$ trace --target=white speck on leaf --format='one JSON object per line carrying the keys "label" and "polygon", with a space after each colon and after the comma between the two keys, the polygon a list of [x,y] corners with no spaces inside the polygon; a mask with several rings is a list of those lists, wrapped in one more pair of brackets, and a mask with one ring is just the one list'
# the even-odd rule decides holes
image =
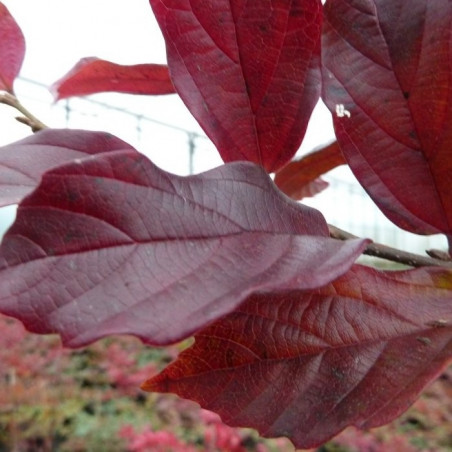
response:
{"label": "white speck on leaf", "polygon": [[336,107],[336,115],[341,118],[346,116],[346,117],[350,118],[351,116],[351,115],[350,111],[346,110],[343,104],[337,104]]}

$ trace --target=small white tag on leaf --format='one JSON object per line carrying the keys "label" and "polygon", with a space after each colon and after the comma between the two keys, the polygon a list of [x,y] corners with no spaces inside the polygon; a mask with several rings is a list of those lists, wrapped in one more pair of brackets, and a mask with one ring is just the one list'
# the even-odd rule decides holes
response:
{"label": "small white tag on leaf", "polygon": [[351,116],[351,115],[350,111],[346,110],[343,104],[337,104],[336,107],[336,113],[337,117],[343,118],[341,117],[346,117],[350,118]]}

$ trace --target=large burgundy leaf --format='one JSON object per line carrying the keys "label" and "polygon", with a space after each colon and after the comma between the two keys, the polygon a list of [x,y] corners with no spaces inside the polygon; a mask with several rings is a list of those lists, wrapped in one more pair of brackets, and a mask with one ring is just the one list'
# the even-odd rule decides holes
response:
{"label": "large burgundy leaf", "polygon": [[22,199],[36,188],[40,181],[42,175],[51,168],[98,153],[109,152],[128,149],[133,150],[131,146],[119,139],[107,133],[76,130],[64,130],[46,129],[34,135],[12,144],[0,148],[0,206],[19,203]]}
{"label": "large burgundy leaf", "polygon": [[293,199],[299,200],[305,197],[313,196],[324,189],[329,185],[326,182],[319,178],[320,176],[336,167],[346,163],[337,141],[336,141],[318,150],[312,152],[304,156],[300,160],[293,161],[277,172],[274,179],[275,183],[282,191]]}
{"label": "large burgundy leaf", "polygon": [[8,91],[13,94],[13,84],[15,79],[19,73],[22,65],[25,53],[25,42],[23,34],[16,22],[7,9],[0,1],[0,90]]}
{"label": "large burgundy leaf", "polygon": [[348,273],[324,288],[311,291],[294,291],[281,294],[255,294],[232,313],[197,334],[195,344],[180,355],[177,361],[142,385],[148,391],[173,392],[199,402],[203,407],[218,413],[226,423],[236,426],[255,427],[264,436],[287,436],[301,449],[319,445],[349,425],[368,428],[387,423],[402,413],[417,397],[422,388],[442,371],[452,359],[452,272],[444,269],[421,269],[404,272],[379,272],[368,267],[354,266]]}
{"label": "large burgundy leaf", "polygon": [[365,241],[343,242],[329,239],[326,222],[318,211],[295,203],[279,192],[262,168],[250,163],[236,163],[192,177],[183,178],[161,171],[143,156],[131,151],[100,155],[58,168],[46,174],[37,190],[20,204],[15,223],[7,233],[0,248],[0,312],[20,319],[34,333],[59,332],[67,346],[81,346],[109,334],[133,334],[150,343],[166,344],[188,336],[201,327],[234,309],[252,292],[297,287],[319,287],[345,272],[365,246]]}
{"label": "large burgundy leaf", "polygon": [[335,116],[334,122],[338,141],[354,173],[387,217],[404,229],[423,234],[443,232],[452,238],[452,70],[452,48],[450,44],[450,31],[452,27],[452,3],[447,0],[329,0],[326,5],[322,60],[324,65],[324,99]]}
{"label": "large burgundy leaf", "polygon": [[142,64],[129,66],[121,65],[93,57],[81,59],[70,72],[53,84],[51,89],[54,93],[55,99],[58,100],[74,96],[82,96],[90,94],[109,91],[133,94],[170,94],[175,92],[169,74],[167,65],[151,64]]}
{"label": "large burgundy leaf", "polygon": [[169,0],[150,0],[166,41],[168,61],[173,82],[179,94],[205,131],[216,145],[224,161],[247,160],[260,164],[270,172],[275,171],[284,165],[296,152],[304,135],[311,112],[318,99],[320,87],[319,65],[321,16],[321,0],[255,0],[246,2],[242,0]]}

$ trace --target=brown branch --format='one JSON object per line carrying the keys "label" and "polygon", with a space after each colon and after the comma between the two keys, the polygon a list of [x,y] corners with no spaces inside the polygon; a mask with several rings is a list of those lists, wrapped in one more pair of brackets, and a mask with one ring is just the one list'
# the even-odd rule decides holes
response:
{"label": "brown branch", "polygon": [[[363,254],[380,258],[399,263],[413,267],[432,266],[438,266],[452,268],[452,261],[448,261],[426,256],[416,254],[404,251],[381,244],[372,242],[366,248]],[[335,239],[344,240],[355,239],[359,237],[342,230],[334,226],[329,225],[330,236]]]}
{"label": "brown branch", "polygon": [[16,120],[30,127],[34,133],[41,130],[47,128],[47,126],[25,108],[15,96],[9,93],[4,93],[0,95],[0,102],[13,108],[14,108],[24,116],[16,117]]}
{"label": "brown branch", "polygon": [[426,252],[430,257],[444,261],[452,261],[452,258],[450,254],[444,251],[435,249],[429,249],[431,250],[426,250]]}

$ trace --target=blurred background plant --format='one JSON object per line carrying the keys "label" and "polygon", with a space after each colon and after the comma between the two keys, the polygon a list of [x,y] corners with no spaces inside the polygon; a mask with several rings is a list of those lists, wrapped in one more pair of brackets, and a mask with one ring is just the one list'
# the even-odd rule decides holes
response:
{"label": "blurred background plant", "polygon": [[[58,337],[34,335],[26,332],[18,321],[0,315],[3,346],[0,352],[0,452],[90,451],[173,452],[277,452],[289,452],[295,449],[286,439],[267,440],[260,438],[255,431],[232,428],[223,424],[218,416],[200,408],[195,404],[170,395],[144,393],[139,388],[139,384],[174,359],[187,343],[164,348],[146,347],[133,337],[108,338],[83,349],[69,350],[62,348]],[[347,429],[332,441],[321,447],[318,451],[357,452],[452,451],[452,367],[438,381],[431,386],[412,408],[393,424],[369,432]]]}

